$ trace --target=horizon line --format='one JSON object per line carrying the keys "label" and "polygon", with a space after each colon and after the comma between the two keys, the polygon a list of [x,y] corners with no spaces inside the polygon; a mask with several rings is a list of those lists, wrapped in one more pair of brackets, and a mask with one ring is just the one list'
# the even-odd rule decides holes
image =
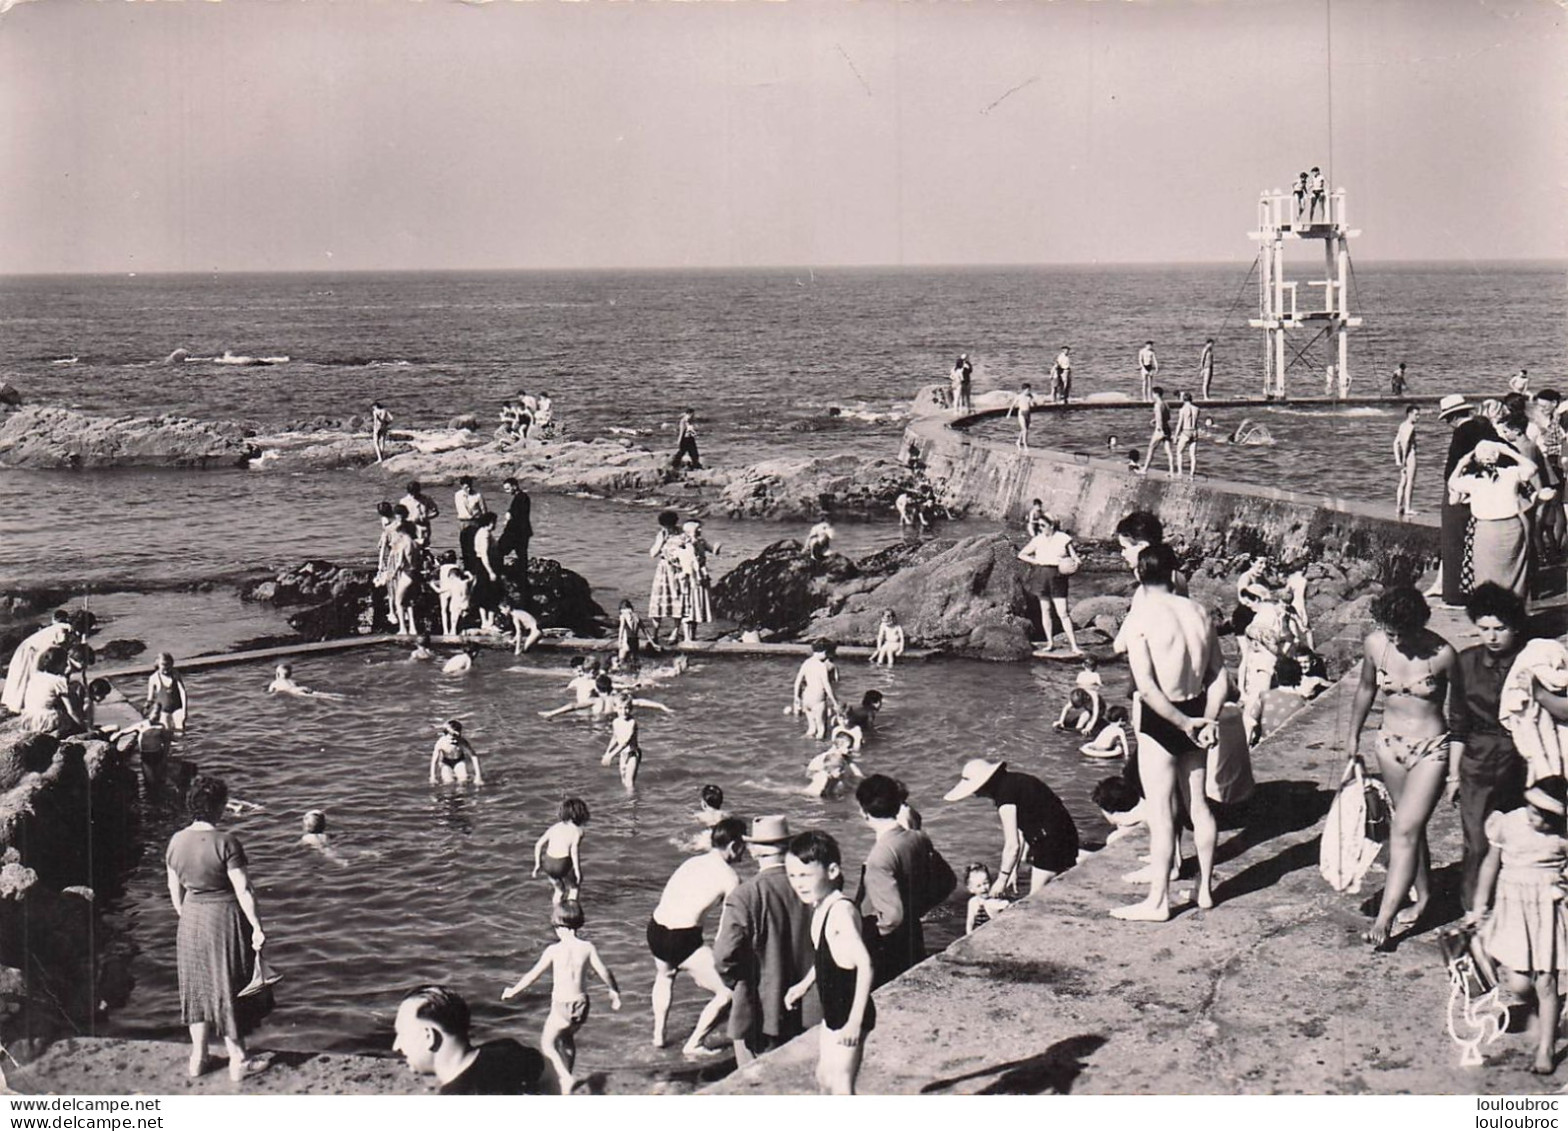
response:
{"label": "horizon line", "polygon": [[[59,271],[0,271],[0,279],[55,278],[93,278],[316,275],[565,274],[615,273],[642,274],[780,272],[814,271],[820,265],[824,271],[927,271],[931,270],[1094,269],[1191,267],[1224,267],[1247,263],[1251,260],[1237,259],[975,263],[951,263],[779,264],[738,266],[728,265],[468,267],[256,268]],[[1568,267],[1568,257],[1434,258],[1393,258],[1364,261],[1382,266],[1431,265],[1527,265]]]}

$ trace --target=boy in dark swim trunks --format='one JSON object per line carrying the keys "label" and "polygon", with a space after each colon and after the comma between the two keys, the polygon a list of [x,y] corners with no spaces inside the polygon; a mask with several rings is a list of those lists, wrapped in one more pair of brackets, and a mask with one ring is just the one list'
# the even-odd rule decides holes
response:
{"label": "boy in dark swim trunks", "polygon": [[590,816],[587,803],[578,798],[565,798],[560,804],[558,812],[559,818],[536,842],[532,876],[537,877],[542,870],[552,886],[552,903],[578,899],[581,880],[579,846]]}
{"label": "boy in dark swim trunks", "polygon": [[561,1094],[570,1095],[574,1085],[575,1037],[589,1015],[590,1003],[585,983],[589,966],[607,986],[612,1009],[621,1009],[621,999],[614,975],[602,960],[594,944],[576,936],[585,921],[581,906],[574,899],[553,905],[551,921],[559,941],[546,947],[535,966],[516,983],[502,993],[502,1000],[509,1000],[524,991],[550,967],[553,974],[552,1003],[540,1035],[541,1050],[554,1066],[561,1082]]}

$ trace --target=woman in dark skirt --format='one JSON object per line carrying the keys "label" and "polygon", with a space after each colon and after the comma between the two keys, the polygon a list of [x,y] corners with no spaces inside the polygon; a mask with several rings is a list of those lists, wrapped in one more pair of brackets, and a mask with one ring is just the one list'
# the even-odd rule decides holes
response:
{"label": "woman in dark skirt", "polygon": [[208,1055],[209,1039],[215,1029],[227,1045],[230,1078],[236,1082],[261,1066],[247,1061],[242,1040],[273,1007],[270,989],[240,996],[251,980],[265,936],[260,922],[244,850],[237,838],[216,828],[228,801],[228,790],[222,779],[197,774],[188,791],[187,804],[193,823],[173,836],[165,853],[169,893],[178,918],[177,961],[182,1021],[189,1026],[192,1040],[189,1075],[198,1077],[213,1067]]}

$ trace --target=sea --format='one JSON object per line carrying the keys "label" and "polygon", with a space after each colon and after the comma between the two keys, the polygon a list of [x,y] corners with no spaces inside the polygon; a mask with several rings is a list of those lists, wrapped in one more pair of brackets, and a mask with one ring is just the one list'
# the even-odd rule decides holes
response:
{"label": "sea", "polygon": [[[379,399],[404,427],[439,428],[469,413],[488,422],[516,391],[549,392],[565,435],[585,438],[628,429],[648,446],[669,448],[681,408],[698,410],[704,461],[723,467],[800,454],[896,454],[912,395],[945,376],[959,352],[974,358],[976,390],[1045,384],[1058,348],[1073,347],[1075,395],[1138,392],[1137,348],[1152,338],[1167,389],[1195,388],[1202,339],[1216,338],[1215,395],[1249,397],[1261,387],[1262,333],[1246,328],[1258,281],[1246,263],[1216,266],[88,277],[0,277],[0,376],[29,398],[97,412],[239,420],[261,430],[361,417]],[[842,837],[851,875],[871,843],[850,802],[804,799],[804,764],[817,750],[785,714],[793,663],[716,659],[647,693],[675,711],[645,718],[647,761],[635,796],[597,763],[607,735],[582,717],[546,723],[535,712],[565,701],[561,661],[485,652],[473,676],[447,679],[390,651],[300,661],[295,676],[346,701],[280,701],[262,694],[270,673],[258,664],[190,675],[194,723],[184,749],[260,808],[238,819],[284,984],[258,1044],[275,1048],[386,1051],[399,989],[424,980],[444,980],[469,996],[483,1032],[531,1039],[549,1005],[546,992],[503,1007],[498,995],[549,941],[547,888],[530,877],[532,846],[564,795],[585,797],[594,813],[584,852],[588,929],[628,991],[625,1011],[597,1010],[579,1044],[586,1073],[689,1073],[677,1052],[648,1048],[650,963],[641,936],[664,879],[685,858],[699,787],[719,783],[737,813],[779,812]],[[43,472],[0,469],[0,589],[73,584],[106,622],[100,639],[131,638],[187,656],[284,628],[278,613],[236,599],[234,578],[306,558],[369,561],[378,535],[375,502],[401,492],[374,471]],[[940,801],[966,757],[997,756],[1054,784],[1092,844],[1105,834],[1088,792],[1107,770],[1052,727],[1073,669],[940,660],[880,670],[845,661],[845,691],[883,690],[889,705],[863,766],[904,778],[949,861],[996,860],[1000,833],[988,805]],[[1501,392],[1510,373],[1527,367],[1537,387],[1568,384],[1568,292],[1562,263],[1366,265],[1354,278],[1351,307],[1367,321],[1350,339],[1355,392],[1380,391],[1403,360],[1413,393]],[[1202,449],[1200,471],[1375,503],[1392,502],[1395,407],[1336,414],[1262,407],[1214,411],[1218,431],[1262,420],[1273,445]],[[159,848],[180,817],[157,810],[147,815],[149,847],[99,899],[109,924],[133,942],[135,990],[99,1031],[179,1040],[173,937]],[[534,550],[588,576],[602,605],[647,594],[653,510],[613,501],[536,495]],[[424,778],[437,721],[467,720],[486,768],[483,790],[430,790]],[[1141,446],[1142,419],[1098,413],[1056,423],[1048,446],[1099,452],[1116,432],[1124,448]],[[800,525],[707,519],[720,572]],[[839,547],[856,556],[898,540],[892,515],[883,522],[839,523]],[[1328,344],[1304,340],[1287,377],[1293,392],[1320,393]],[[301,813],[325,808],[342,857],[331,861],[296,844]],[[1421,432],[1428,465],[1417,501],[1434,504],[1445,428],[1429,417]],[[961,902],[934,914],[929,939],[942,946],[962,930]],[[671,1025],[680,1040],[702,1002],[683,983]],[[975,533],[995,525],[966,519],[943,532]],[[1127,675],[1111,669],[1106,684],[1119,695]]]}

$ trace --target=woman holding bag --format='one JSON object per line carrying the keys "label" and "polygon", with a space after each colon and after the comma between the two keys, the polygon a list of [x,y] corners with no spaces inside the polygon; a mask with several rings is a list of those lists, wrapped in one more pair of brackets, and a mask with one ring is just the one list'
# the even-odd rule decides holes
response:
{"label": "woman holding bag", "polygon": [[248,873],[245,851],[236,837],[215,827],[228,806],[228,789],[220,778],[197,774],[187,792],[187,806],[193,821],[171,838],[165,856],[171,901],[178,918],[177,961],[182,1021],[189,1026],[193,1045],[187,1074],[196,1078],[213,1067],[208,1055],[209,1038],[215,1028],[227,1045],[230,1078],[237,1083],[266,1064],[247,1060],[243,1039],[273,1007],[269,984],[278,977],[261,969],[260,955],[265,939]]}
{"label": "woman holding bag", "polygon": [[1031,524],[1039,530],[1018,554],[1018,558],[1030,566],[1024,581],[1026,591],[1038,600],[1045,641],[1042,651],[1050,652],[1054,644],[1053,612],[1062,625],[1072,655],[1081,655],[1068,609],[1068,577],[1077,571],[1080,561],[1071,535],[1062,529],[1053,516],[1043,513],[1037,516],[1031,515]]}

